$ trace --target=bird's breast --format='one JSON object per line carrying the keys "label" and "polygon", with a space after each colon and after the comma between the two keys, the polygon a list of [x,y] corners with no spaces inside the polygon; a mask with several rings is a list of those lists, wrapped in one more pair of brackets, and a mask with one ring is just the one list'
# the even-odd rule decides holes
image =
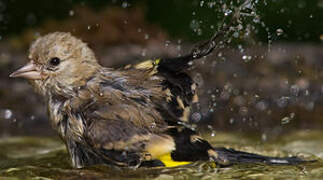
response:
{"label": "bird's breast", "polygon": [[73,139],[76,141],[82,141],[83,133],[85,129],[85,126],[83,122],[82,116],[79,111],[73,111],[70,100],[64,100],[52,98],[50,98],[48,102],[48,107],[49,115],[53,128],[58,132],[60,136],[64,139],[68,136],[69,139]]}

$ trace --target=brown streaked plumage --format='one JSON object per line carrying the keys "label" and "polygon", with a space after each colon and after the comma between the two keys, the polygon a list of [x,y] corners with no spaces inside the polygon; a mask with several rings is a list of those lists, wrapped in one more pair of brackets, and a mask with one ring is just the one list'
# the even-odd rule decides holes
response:
{"label": "brown streaked plumage", "polygon": [[273,158],[221,148],[214,148],[206,141],[202,139],[188,126],[192,107],[198,100],[196,89],[196,85],[189,76],[181,71],[186,68],[189,61],[209,54],[215,46],[215,37],[208,43],[202,45],[207,48],[199,52],[195,51],[186,56],[172,59],[164,59],[150,60],[134,65],[119,69],[106,68],[99,65],[92,50],[83,42],[68,33],[56,32],[39,38],[32,44],[28,57],[30,61],[27,65],[13,73],[10,77],[23,77],[29,79],[35,90],[45,97],[51,122],[65,143],[72,160],[73,166],[78,168],[95,164],[109,164],[128,167],[151,166],[173,166],[186,164],[191,161],[206,160],[213,160],[221,164],[240,162],[259,162],[287,164],[302,161],[297,158]]}

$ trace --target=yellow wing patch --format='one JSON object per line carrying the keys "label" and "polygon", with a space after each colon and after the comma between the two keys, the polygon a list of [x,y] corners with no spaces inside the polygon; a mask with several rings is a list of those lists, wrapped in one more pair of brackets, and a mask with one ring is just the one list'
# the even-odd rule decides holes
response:
{"label": "yellow wing patch", "polygon": [[184,165],[192,163],[193,162],[179,161],[174,161],[171,156],[171,152],[175,150],[175,143],[173,138],[169,136],[161,136],[155,135],[153,136],[152,136],[146,146],[146,151],[149,155],[146,160],[150,160],[155,159],[159,160],[167,167],[172,167]]}
{"label": "yellow wing patch", "polygon": [[158,160],[160,160],[165,166],[166,167],[173,167],[185,165],[190,164],[193,162],[183,161],[174,161],[172,158],[170,153],[166,154],[165,154],[159,157]]}
{"label": "yellow wing patch", "polygon": [[159,64],[160,60],[161,59],[157,59],[155,60],[147,60],[139,63],[133,66],[137,69],[150,69],[155,67]]}
{"label": "yellow wing patch", "polygon": [[136,69],[151,70],[150,75],[153,75],[157,73],[157,65],[159,64],[160,60],[161,59],[157,59],[155,60],[147,60],[137,64],[133,66]]}

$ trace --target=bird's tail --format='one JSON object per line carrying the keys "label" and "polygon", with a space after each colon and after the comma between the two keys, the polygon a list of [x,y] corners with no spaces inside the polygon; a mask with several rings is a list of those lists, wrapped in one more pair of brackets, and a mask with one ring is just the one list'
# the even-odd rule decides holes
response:
{"label": "bird's tail", "polygon": [[229,166],[234,164],[245,163],[262,163],[272,165],[294,165],[302,163],[310,162],[314,162],[312,161],[307,161],[302,159],[298,157],[273,157],[260,155],[246,152],[238,151],[237,150],[220,147],[221,148],[214,148],[215,154],[214,156],[210,155],[210,157],[220,165],[225,166]]}

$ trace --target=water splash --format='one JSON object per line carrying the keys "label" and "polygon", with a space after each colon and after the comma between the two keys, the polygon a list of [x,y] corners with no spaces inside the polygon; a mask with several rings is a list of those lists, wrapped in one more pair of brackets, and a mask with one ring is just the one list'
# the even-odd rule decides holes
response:
{"label": "water splash", "polygon": [[13,112],[9,109],[5,109],[4,112],[4,119],[8,119],[7,120],[12,118],[13,116]]}

